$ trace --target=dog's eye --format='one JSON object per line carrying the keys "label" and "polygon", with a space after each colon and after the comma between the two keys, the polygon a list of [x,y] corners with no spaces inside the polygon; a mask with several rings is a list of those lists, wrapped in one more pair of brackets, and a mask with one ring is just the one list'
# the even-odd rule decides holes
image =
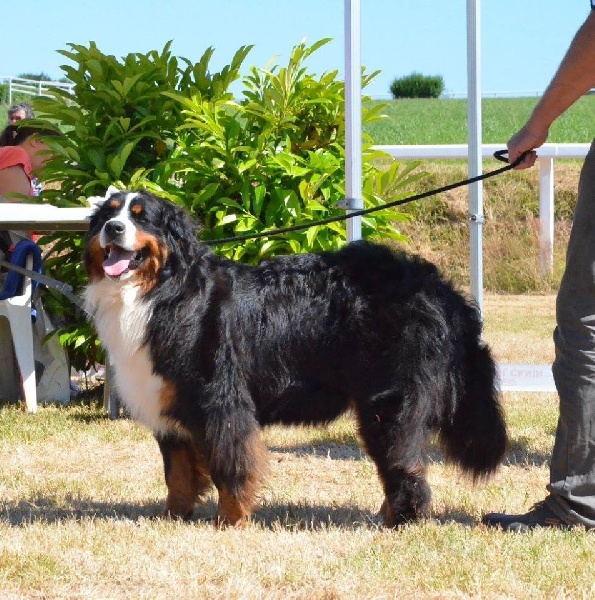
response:
{"label": "dog's eye", "polygon": [[130,207],[130,212],[137,217],[142,215],[144,211],[144,207],[140,204],[138,203],[132,203]]}

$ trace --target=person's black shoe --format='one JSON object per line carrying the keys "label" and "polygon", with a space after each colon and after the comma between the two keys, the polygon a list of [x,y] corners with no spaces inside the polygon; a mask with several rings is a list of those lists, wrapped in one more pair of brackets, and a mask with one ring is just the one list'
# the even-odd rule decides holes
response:
{"label": "person's black shoe", "polygon": [[569,529],[573,526],[564,521],[555,514],[547,505],[545,500],[534,505],[527,513],[518,515],[510,515],[503,513],[489,513],[483,516],[482,523],[489,527],[499,527],[505,531],[514,532],[525,532],[539,527],[563,529],[565,530]]}

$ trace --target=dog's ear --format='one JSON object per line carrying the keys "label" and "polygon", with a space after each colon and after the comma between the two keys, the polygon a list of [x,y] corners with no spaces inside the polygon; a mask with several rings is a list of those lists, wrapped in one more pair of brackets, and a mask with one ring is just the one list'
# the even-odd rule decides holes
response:
{"label": "dog's ear", "polygon": [[198,238],[199,226],[197,222],[183,209],[173,204],[168,204],[163,218],[168,245],[176,255],[183,258],[184,262],[190,262],[199,246]]}
{"label": "dog's ear", "polygon": [[108,188],[104,197],[98,196],[92,196],[87,198],[86,200],[89,206],[92,207],[98,208],[108,199],[113,195],[121,192],[115,186],[111,185]]}
{"label": "dog's ear", "polygon": [[106,200],[112,196],[112,195],[120,193],[121,190],[112,185],[110,185],[107,190],[105,196],[105,198]]}
{"label": "dog's ear", "polygon": [[86,200],[87,204],[91,207],[99,208],[104,203],[106,199],[105,197],[97,196],[90,196],[92,197],[87,197]]}

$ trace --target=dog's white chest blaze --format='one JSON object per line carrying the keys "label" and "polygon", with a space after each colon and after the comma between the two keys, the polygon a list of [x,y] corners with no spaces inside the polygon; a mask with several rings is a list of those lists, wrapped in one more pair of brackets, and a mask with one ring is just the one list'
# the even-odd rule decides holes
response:
{"label": "dog's white chest blaze", "polygon": [[108,355],[113,371],[117,390],[132,417],[147,426],[155,433],[163,434],[175,432],[180,435],[179,425],[161,414],[160,398],[164,384],[163,378],[153,373],[153,366],[148,349],[144,344],[147,323],[151,315],[151,304],[141,300],[139,287],[126,283],[118,284],[107,279],[88,285],[85,291],[85,307],[94,317],[95,326]]}

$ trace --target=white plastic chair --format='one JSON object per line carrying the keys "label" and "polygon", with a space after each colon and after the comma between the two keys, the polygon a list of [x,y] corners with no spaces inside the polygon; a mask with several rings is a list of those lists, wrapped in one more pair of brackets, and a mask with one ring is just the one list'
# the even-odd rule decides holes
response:
{"label": "white plastic chair", "polygon": [[[8,320],[18,365],[20,373],[24,397],[28,411],[34,413],[37,409],[37,396],[34,352],[32,314],[32,293],[35,285],[29,277],[17,273],[10,270],[7,275],[4,289],[0,294],[0,315]],[[11,263],[29,270],[41,272],[42,257],[39,247],[32,240],[22,240],[15,246],[11,259]]]}

